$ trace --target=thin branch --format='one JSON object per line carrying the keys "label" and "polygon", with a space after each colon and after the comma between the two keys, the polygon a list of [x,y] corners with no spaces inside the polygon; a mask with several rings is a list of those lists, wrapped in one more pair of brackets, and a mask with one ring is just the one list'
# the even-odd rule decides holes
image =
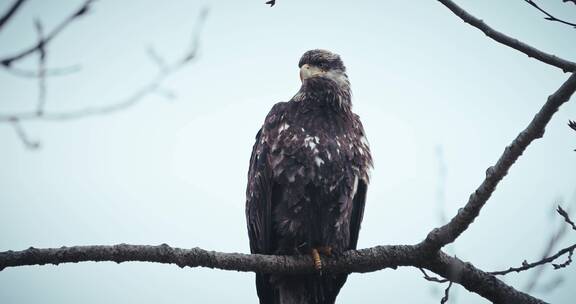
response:
{"label": "thin branch", "polygon": [[570,2],[576,5],[576,0],[561,0],[565,3],[566,3]]}
{"label": "thin branch", "polygon": [[40,20],[35,20],[35,26],[38,37],[38,46],[39,44],[38,53],[39,58],[38,63],[38,98],[36,112],[38,116],[42,116],[44,109],[46,101],[46,50],[43,43],[44,39],[43,27]]}
{"label": "thin branch", "polygon": [[568,266],[572,263],[572,257],[574,253],[574,250],[571,250],[568,255],[568,257],[566,261],[562,263],[558,264],[552,264],[555,270],[562,268],[564,268]]}
{"label": "thin branch", "polygon": [[[556,233],[554,233],[541,255],[542,260],[543,259],[551,255],[554,249],[559,242],[566,233],[567,231],[567,225],[561,225]],[[532,274],[530,280],[526,283],[526,287],[524,289],[528,294],[535,288],[537,283],[545,268],[541,267],[537,267]],[[569,205],[569,210],[573,206]],[[576,195],[574,201],[576,203]],[[548,288],[544,287],[545,291]]]}
{"label": "thin branch", "polygon": [[570,225],[572,229],[576,231],[576,226],[574,222],[570,219],[568,212],[567,212],[560,206],[557,207],[557,212],[564,218],[565,222],[569,224]]}
{"label": "thin branch", "polygon": [[546,126],[560,106],[569,100],[576,89],[576,74],[572,74],[555,93],[550,96],[547,101],[526,128],[507,146],[495,165],[486,169],[486,177],[479,187],[471,194],[466,205],[458,211],[457,215],[452,218],[448,224],[431,231],[423,242],[422,245],[435,249],[441,248],[447,244],[452,243],[461,233],[465,231],[478,215],[481,209],[490,197],[498,184],[506,175],[509,169],[525,150],[534,140],[543,136],[545,131]]}
{"label": "thin branch", "polygon": [[424,279],[425,279],[429,281],[439,283],[443,283],[448,282],[448,280],[430,276],[422,267],[418,268],[422,273],[424,275]]}
{"label": "thin branch", "polygon": [[555,17],[539,6],[532,0],[523,0],[527,3],[541,12],[547,16],[547,17],[543,18],[550,21],[562,23],[576,28],[576,24],[559,19]]}
{"label": "thin branch", "polygon": [[[575,131],[576,131],[576,121],[569,120],[568,125],[569,127]],[[576,150],[576,149],[574,150],[575,152]]]}
{"label": "thin branch", "polygon": [[0,31],[14,15],[26,0],[17,0],[13,2],[12,7],[11,5],[5,13],[5,14],[0,17]]}
{"label": "thin branch", "polygon": [[[81,65],[72,65],[72,66],[53,68],[45,68],[43,77],[65,76],[81,71]],[[37,78],[41,77],[37,70],[35,71],[25,69],[17,68],[12,66],[4,71],[15,76],[27,78]]]}
{"label": "thin branch", "polygon": [[32,140],[29,137],[24,129],[20,124],[18,120],[11,120],[10,123],[14,129],[18,137],[22,143],[25,147],[31,150],[34,150],[40,148],[40,144],[38,141]]}
{"label": "thin branch", "polygon": [[[126,98],[117,101],[104,106],[89,107],[81,109],[61,112],[43,112],[41,116],[35,111],[31,111],[12,114],[0,114],[0,122],[7,122],[15,120],[22,121],[40,120],[43,121],[61,121],[72,120],[94,116],[109,114],[129,108],[137,104],[150,94],[156,93],[166,98],[172,98],[173,94],[161,88],[166,79],[187,65],[193,62],[197,55],[200,42],[200,31],[205,21],[207,14],[207,9],[203,9],[200,14],[195,27],[191,45],[181,56],[169,64],[163,62],[155,76],[149,81],[136,90]],[[161,56],[155,53],[158,58],[153,58],[149,51],[149,55],[152,61],[158,66],[157,59]]]}
{"label": "thin branch", "polygon": [[526,260],[522,262],[522,266],[518,267],[511,267],[507,270],[497,271],[490,272],[490,274],[495,275],[504,275],[508,274],[512,272],[519,272],[528,270],[532,268],[550,263],[562,256],[568,253],[568,259],[565,263],[559,264],[553,264],[555,270],[556,269],[565,267],[570,264],[573,252],[576,248],[576,243],[574,245],[564,248],[559,251],[555,254],[551,256],[529,264]]}
{"label": "thin branch", "polygon": [[565,72],[576,72],[576,63],[571,61],[566,60],[551,54],[546,53],[529,45],[495,30],[479,19],[470,14],[450,0],[437,0],[439,1],[465,22],[477,28],[496,41],[524,53],[528,56],[556,67],[560,68]]}
{"label": "thin branch", "polygon": [[444,292],[444,295],[440,302],[442,304],[448,303],[447,302],[449,298],[450,289],[452,286],[453,282],[451,281],[450,281],[447,287]]}
{"label": "thin branch", "polygon": [[89,12],[91,5],[96,0],[85,0],[83,4],[70,15],[65,19],[44,37],[44,39],[38,42],[34,45],[13,55],[0,59],[0,65],[9,68],[16,61],[20,60],[35,52],[39,51],[41,47],[46,47],[58,34],[74,21],[85,15]]}
{"label": "thin branch", "polygon": [[[529,263],[524,260],[521,267],[511,267],[506,270],[489,272],[494,275],[504,275],[513,272],[519,272],[523,271],[552,262],[558,258],[568,253],[568,258],[565,262],[558,264],[551,264],[556,269],[564,268],[572,263],[572,256],[576,247],[576,243],[559,251],[555,254],[549,257],[541,259],[540,261]],[[576,227],[570,218],[569,214],[561,208],[559,205],[557,211],[572,228],[572,229],[576,230]]]}
{"label": "thin branch", "polygon": [[276,1],[274,0],[270,0],[265,3],[266,4],[270,5],[270,7],[273,7],[276,3]]}
{"label": "thin branch", "polygon": [[[181,267],[204,267],[247,272],[287,274],[316,273],[311,256],[280,256],[233,253],[223,253],[196,248],[190,249],[173,248],[165,244],[158,246],[134,245],[121,244],[110,246],[83,246],[42,249],[30,248],[26,250],[0,252],[0,269],[19,266],[85,262],[86,261],[112,261],[118,263],[130,261],[151,262],[177,265]],[[516,290],[491,275],[476,268],[470,264],[440,252],[431,255],[419,246],[409,245],[390,245],[345,252],[339,258],[324,258],[323,271],[334,273],[365,273],[390,268],[394,269],[400,266],[410,266],[426,268],[457,283],[495,303],[544,303],[543,301]],[[459,269],[456,272],[449,269]]]}

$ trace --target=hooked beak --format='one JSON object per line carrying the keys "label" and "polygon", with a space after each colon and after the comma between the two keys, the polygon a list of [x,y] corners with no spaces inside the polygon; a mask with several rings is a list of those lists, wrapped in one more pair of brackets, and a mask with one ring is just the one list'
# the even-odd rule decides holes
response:
{"label": "hooked beak", "polygon": [[300,69],[300,77],[301,81],[303,81],[311,77],[324,74],[326,72],[324,71],[318,67],[307,64],[304,64]]}

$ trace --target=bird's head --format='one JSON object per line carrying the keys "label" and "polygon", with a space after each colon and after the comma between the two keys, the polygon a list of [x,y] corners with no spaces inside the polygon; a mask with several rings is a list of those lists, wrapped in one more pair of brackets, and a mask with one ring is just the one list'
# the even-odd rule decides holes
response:
{"label": "bird's head", "polygon": [[339,55],[326,50],[319,49],[316,49],[305,52],[302,56],[299,62],[300,74],[301,82],[312,77],[327,77],[339,83],[347,81],[346,69]]}

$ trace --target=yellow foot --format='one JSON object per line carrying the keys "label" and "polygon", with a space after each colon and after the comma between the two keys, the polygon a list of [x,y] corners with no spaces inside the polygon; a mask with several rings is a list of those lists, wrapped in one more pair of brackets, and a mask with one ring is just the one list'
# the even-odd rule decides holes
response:
{"label": "yellow foot", "polygon": [[313,248],[311,254],[314,262],[314,266],[317,271],[321,271],[322,269],[322,262],[320,256],[319,251],[317,248]]}

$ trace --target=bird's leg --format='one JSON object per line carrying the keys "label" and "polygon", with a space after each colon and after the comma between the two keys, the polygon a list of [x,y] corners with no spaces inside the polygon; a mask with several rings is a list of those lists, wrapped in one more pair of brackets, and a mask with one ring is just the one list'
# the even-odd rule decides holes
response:
{"label": "bird's leg", "polygon": [[317,271],[321,271],[322,269],[322,262],[320,256],[319,251],[317,248],[313,248],[311,254],[314,262],[314,266]]}
{"label": "bird's leg", "polygon": [[320,254],[330,257],[333,253],[332,248],[331,246],[321,246],[319,247],[313,248],[311,253],[314,263],[315,269],[318,271],[322,271],[323,265]]}

